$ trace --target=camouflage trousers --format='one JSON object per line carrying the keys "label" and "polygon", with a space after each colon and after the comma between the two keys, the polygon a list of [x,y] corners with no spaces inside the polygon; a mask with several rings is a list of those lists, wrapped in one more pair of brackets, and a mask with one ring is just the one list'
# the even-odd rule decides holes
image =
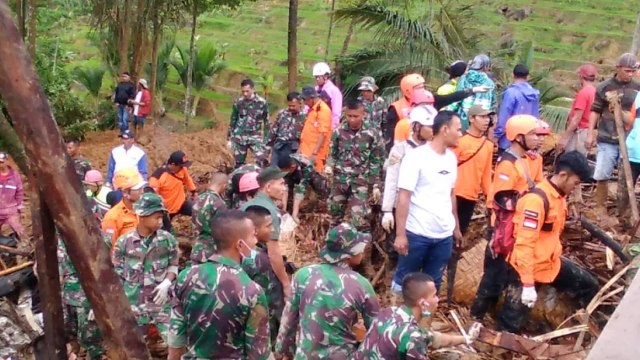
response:
{"label": "camouflage trousers", "polygon": [[371,211],[368,198],[369,194],[369,188],[368,184],[359,184],[348,181],[344,183],[335,182],[332,184],[328,203],[329,211],[332,218],[332,226],[336,226],[343,221],[349,222],[360,231],[368,231],[370,227],[368,218]]}
{"label": "camouflage trousers", "polygon": [[75,317],[76,321],[74,325],[77,335],[78,344],[87,351],[88,356],[92,359],[99,359],[105,352],[102,346],[102,340],[99,329],[96,322],[87,320],[90,311],[90,307],[65,305],[65,318],[67,323]]}
{"label": "camouflage trousers", "polygon": [[171,300],[166,304],[161,306],[153,304],[154,303],[145,304],[145,309],[141,310],[139,306],[132,307],[132,309],[137,318],[138,323],[142,334],[147,335],[150,325],[154,325],[162,339],[166,344],[168,340],[168,331],[170,319],[171,306]]}
{"label": "camouflage trousers", "polygon": [[269,147],[265,143],[261,137],[246,137],[233,140],[234,146],[234,155],[235,167],[237,168],[245,164],[247,156],[248,150],[251,149],[254,158],[257,165],[261,167],[264,167],[268,165],[268,159]]}

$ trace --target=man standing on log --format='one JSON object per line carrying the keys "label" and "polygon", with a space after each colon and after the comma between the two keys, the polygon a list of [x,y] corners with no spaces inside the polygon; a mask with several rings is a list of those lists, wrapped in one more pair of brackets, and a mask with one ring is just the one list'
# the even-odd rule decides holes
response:
{"label": "man standing on log", "polygon": [[356,323],[359,315],[363,318],[365,327],[369,328],[379,309],[379,303],[373,288],[367,279],[350,268],[362,263],[365,248],[371,240],[371,235],[359,232],[350,224],[342,223],[327,232],[325,244],[319,253],[323,263],[304,267],[295,273],[292,286],[294,294],[287,300],[275,349],[275,359],[327,359],[342,360],[353,359],[356,351],[357,341],[352,329]]}
{"label": "man standing on log", "polygon": [[584,268],[561,256],[562,250],[560,235],[564,229],[567,210],[565,199],[581,181],[586,181],[592,176],[586,157],[576,151],[563,154],[558,158],[553,175],[536,186],[535,191],[531,191],[518,200],[513,222],[515,226],[514,233],[515,243],[508,261],[508,289],[503,307],[498,319],[498,331],[518,332],[537,300],[536,285],[549,284],[561,292],[565,292],[574,297],[579,308],[584,308],[598,291],[598,280]]}
{"label": "man standing on log", "polygon": [[[634,54],[626,53],[618,58],[615,76],[597,85],[594,101],[591,107],[591,114],[589,118],[589,131],[584,145],[590,150],[597,143],[596,167],[592,178],[597,181],[596,190],[596,206],[606,214],[606,201],[608,197],[608,182],[620,156],[619,144],[614,115],[609,103],[606,98],[606,93],[610,91],[616,91],[621,94],[621,108],[626,111],[630,110],[640,89],[640,84],[634,80],[633,76],[637,70],[637,59]],[[629,116],[623,116],[625,128],[629,128]],[[595,133],[596,124],[598,131],[596,140]]]}
{"label": "man standing on log", "polygon": [[325,174],[333,180],[328,204],[332,218],[332,226],[336,226],[345,220],[345,212],[349,211],[348,220],[360,231],[368,231],[370,210],[369,201],[370,196],[375,204],[381,201],[382,167],[384,160],[384,144],[377,129],[363,127],[365,114],[364,106],[360,101],[348,102],[346,115],[347,121],[334,131],[331,142],[331,150],[325,170]]}
{"label": "man standing on log", "polygon": [[167,211],[159,195],[151,193],[145,193],[134,205],[135,214],[139,217],[139,223],[136,229],[119,238],[112,253],[112,262],[116,272],[121,278],[125,292],[144,335],[147,334],[147,326],[155,325],[163,340],[167,343],[167,336],[171,306],[169,300],[169,290],[178,273],[178,241],[173,235],[161,229],[163,216]]}

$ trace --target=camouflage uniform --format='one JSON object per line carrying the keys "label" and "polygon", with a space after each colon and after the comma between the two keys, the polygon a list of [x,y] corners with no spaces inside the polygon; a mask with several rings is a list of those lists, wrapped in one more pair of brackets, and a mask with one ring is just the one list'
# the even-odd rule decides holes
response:
{"label": "camouflage uniform", "polygon": [[299,154],[292,154],[291,157],[297,165],[297,169],[293,173],[286,176],[285,179],[289,188],[290,193],[293,192],[295,199],[304,199],[308,186],[311,186],[317,194],[324,198],[327,196],[327,187],[325,178],[316,171],[313,163],[310,162],[308,158]]}
{"label": "camouflage uniform", "polygon": [[86,173],[87,172],[92,169],[91,163],[88,160],[81,156],[76,157],[78,158],[73,159],[74,163],[74,167],[77,174],[81,181],[83,181]]}
{"label": "camouflage uniform", "polygon": [[349,208],[351,222],[360,230],[367,230],[369,226],[367,218],[370,212],[369,202],[368,200],[371,189],[375,186],[381,190],[382,178],[381,174],[384,161],[384,143],[377,132],[364,126],[358,130],[352,130],[345,121],[333,134],[331,144],[331,151],[327,165],[333,168],[333,181],[328,204],[332,219],[332,224],[336,225],[344,220],[345,207]]}
{"label": "camouflage uniform", "polygon": [[66,309],[65,314],[67,317],[76,315],[77,337],[79,345],[84,348],[91,359],[99,359],[104,352],[101,342],[101,337],[99,329],[95,321],[89,321],[87,318],[91,309],[89,302],[80,284],[77,272],[68,255],[63,241],[59,237],[58,242],[57,256],[58,260],[59,274],[62,279],[62,302]]}
{"label": "camouflage uniform", "polygon": [[432,342],[433,338],[432,334],[420,327],[416,319],[409,308],[404,306],[400,307],[393,307],[382,310],[373,322],[363,342],[359,348],[355,358],[359,360],[414,359],[428,359],[427,352],[427,348]]}
{"label": "camouflage uniform", "polygon": [[243,270],[248,274],[250,278],[264,289],[267,298],[269,311],[269,323],[271,342],[275,343],[276,337],[280,326],[280,322],[285,303],[282,284],[273,271],[267,251],[260,244],[255,248],[258,252],[254,263],[243,261],[242,266]]}
{"label": "camouflage uniform", "polygon": [[386,118],[388,106],[383,98],[374,94],[374,100],[372,101],[365,100],[362,96],[358,97],[358,100],[362,102],[365,108],[367,114],[365,126],[369,128],[378,129],[381,131],[386,127]]}
{"label": "camouflage uniform", "polygon": [[252,172],[260,172],[261,168],[254,164],[246,164],[233,170],[229,176],[229,179],[225,191],[226,199],[228,208],[233,209],[238,209],[243,203],[239,198],[237,192],[234,192],[232,181],[235,175],[240,174],[244,174]]}
{"label": "camouflage uniform", "polygon": [[319,252],[325,263],[305,266],[295,274],[292,283],[292,295],[288,300],[282,317],[282,321],[276,344],[276,353],[298,360],[305,359],[330,359],[334,360],[353,359],[358,343],[352,330],[358,319],[359,313],[368,329],[379,311],[379,304],[374,291],[367,279],[349,268],[343,260],[361,253],[371,239],[370,235],[357,232],[353,226],[345,223],[328,231],[325,247]]}
{"label": "camouflage uniform", "polygon": [[215,244],[212,237],[211,226],[211,221],[220,210],[225,210],[227,207],[222,198],[215,192],[208,189],[199,195],[193,207],[192,221],[194,229],[194,235],[195,241],[191,253],[191,261],[195,263],[205,263],[207,258],[216,252]]}
{"label": "camouflage uniform", "polygon": [[234,158],[236,167],[243,165],[245,163],[248,149],[251,148],[255,159],[258,164],[263,166],[266,165],[268,152],[267,141],[269,129],[268,104],[266,100],[254,93],[252,98],[247,100],[243,97],[239,98],[233,105],[228,132],[228,137],[234,145]]}
{"label": "camouflage uniform", "polygon": [[[125,292],[140,325],[144,328],[150,324],[154,324],[165,342],[169,323],[171,304],[158,305],[153,302],[152,292],[163,281],[170,271],[177,273],[178,263],[178,242],[172,234],[163,230],[159,230],[144,239],[136,229],[120,237],[116,242],[112,256],[112,262],[116,272],[122,279]],[[134,209],[137,215],[146,216],[158,211],[166,211],[159,196],[152,193],[145,193],[134,205]]]}
{"label": "camouflage uniform", "polygon": [[283,109],[278,114],[276,120],[271,127],[268,144],[272,147],[272,153],[271,164],[277,166],[279,158],[295,153],[298,149],[302,130],[306,116],[305,112],[293,113],[287,109]]}
{"label": "camouflage uniform", "polygon": [[218,255],[212,255],[207,262],[184,270],[179,275],[175,290],[176,295],[171,314],[168,345],[173,348],[187,347],[187,351],[181,359],[267,359],[270,354],[269,329],[267,310],[267,300],[261,287],[251,280],[248,276],[234,260]]}

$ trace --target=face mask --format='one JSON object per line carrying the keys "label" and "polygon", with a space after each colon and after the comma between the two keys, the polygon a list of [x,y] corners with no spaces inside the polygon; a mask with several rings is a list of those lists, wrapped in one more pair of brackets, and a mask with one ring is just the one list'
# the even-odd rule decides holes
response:
{"label": "face mask", "polygon": [[250,252],[248,256],[246,256],[241,253],[242,260],[241,261],[241,265],[244,267],[255,267],[255,262],[257,255],[257,250],[253,249],[252,249],[248,246],[244,240],[240,240],[243,245],[250,250]]}
{"label": "face mask", "polygon": [[421,314],[423,318],[427,318],[431,316],[432,314],[430,310],[428,308],[428,304],[426,301],[422,303],[422,305]]}

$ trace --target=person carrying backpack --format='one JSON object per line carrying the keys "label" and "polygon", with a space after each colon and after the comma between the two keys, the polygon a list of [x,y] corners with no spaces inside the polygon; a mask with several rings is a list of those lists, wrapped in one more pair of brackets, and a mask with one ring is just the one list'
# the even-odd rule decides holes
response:
{"label": "person carrying backpack", "polygon": [[[517,198],[535,186],[528,163],[525,159],[527,151],[535,149],[539,146],[539,133],[544,130],[540,128],[536,118],[530,115],[515,115],[508,120],[505,129],[508,138],[511,142],[510,147],[498,158],[494,173],[491,192],[487,197],[487,209],[499,208],[494,213],[491,220],[494,230],[493,238],[491,238],[485,253],[484,272],[471,308],[471,314],[476,320],[481,321],[490,307],[496,304],[506,282],[507,264],[505,259],[509,252],[508,248],[496,253],[492,248],[496,234],[503,234],[512,230],[509,216],[513,217],[513,212]],[[502,209],[506,212],[504,217]]]}
{"label": "person carrying backpack", "polygon": [[518,200],[513,221],[514,226],[513,235],[514,243],[512,252],[507,257],[507,291],[504,304],[498,319],[497,326],[498,331],[518,332],[537,300],[536,285],[547,284],[553,287],[559,292],[566,292],[574,298],[578,308],[585,308],[600,288],[597,279],[585,269],[573,262],[561,256],[562,250],[560,236],[563,231],[567,212],[566,195],[571,193],[583,181],[587,181],[591,176],[591,170],[584,155],[576,151],[561,154],[557,161],[553,175],[540,183],[531,191]]}

